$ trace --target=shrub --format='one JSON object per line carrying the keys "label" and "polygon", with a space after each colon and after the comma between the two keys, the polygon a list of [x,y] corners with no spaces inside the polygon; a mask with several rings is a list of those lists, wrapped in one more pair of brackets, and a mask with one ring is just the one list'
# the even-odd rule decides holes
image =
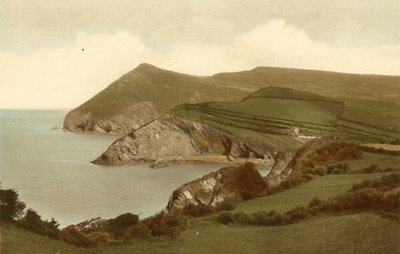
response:
{"label": "shrub", "polygon": [[205,216],[211,214],[215,212],[215,208],[212,207],[207,205],[199,204],[197,205],[191,204],[188,206],[186,206],[182,213],[190,215],[193,217],[200,217]]}
{"label": "shrub", "polygon": [[152,218],[149,222],[149,220],[145,221],[146,226],[151,229],[151,235],[155,237],[165,237],[173,239],[177,238],[183,229],[186,224],[185,217],[180,214],[178,214],[172,213],[174,214],[168,213],[170,214],[161,214]]}
{"label": "shrub", "polygon": [[316,215],[324,208],[325,204],[319,197],[316,197],[312,199],[308,205],[307,208],[308,213],[312,215]]}
{"label": "shrub", "polygon": [[113,219],[110,219],[107,223],[105,227],[107,232],[109,232],[113,233],[115,237],[119,237],[123,235],[126,228],[130,226],[135,225],[138,223],[139,219],[138,215],[135,215],[130,213],[127,213],[120,215]]}
{"label": "shrub", "polygon": [[140,224],[130,226],[125,230],[124,237],[126,240],[133,239],[137,239],[146,240],[151,238],[151,232],[145,224],[141,223],[138,223]]}
{"label": "shrub", "polygon": [[275,226],[280,225],[284,225],[289,223],[289,220],[287,216],[276,211],[272,211],[266,214],[267,215],[265,225],[270,225]]}
{"label": "shrub", "polygon": [[315,197],[309,202],[308,207],[308,208],[318,206],[322,203],[322,201],[319,197]]}
{"label": "shrub", "polygon": [[13,189],[5,189],[7,190],[0,189],[0,219],[4,221],[11,222],[17,219],[23,214],[23,210],[25,209],[26,205],[22,202],[19,199],[19,194]]}
{"label": "shrub", "polygon": [[354,184],[351,190],[352,191],[354,191],[360,189],[369,187],[376,188],[382,190],[386,190],[394,188],[400,186],[400,173],[391,173],[393,174],[385,175],[381,176],[381,178],[369,180],[365,180],[360,183]]}
{"label": "shrub", "polygon": [[267,218],[268,216],[266,212],[264,211],[256,211],[258,212],[253,213],[250,215],[252,223],[256,225],[268,225],[267,222]]}
{"label": "shrub", "polygon": [[243,225],[250,225],[254,224],[252,217],[246,213],[242,212],[238,212],[233,215],[234,219],[237,223],[239,223]]}
{"label": "shrub", "polygon": [[296,222],[305,218],[309,216],[309,214],[306,208],[304,207],[298,207],[294,208],[285,213],[286,217],[287,215],[288,223],[291,223]]}
{"label": "shrub", "polygon": [[349,168],[348,164],[344,163],[341,163],[337,164],[328,166],[327,170],[327,174],[346,174],[349,169]]}
{"label": "shrub", "polygon": [[91,247],[96,245],[96,243],[91,240],[87,237],[81,233],[73,226],[68,226],[70,227],[65,228],[61,231],[60,236],[61,240],[65,242],[76,246],[83,247]]}
{"label": "shrub", "polygon": [[235,207],[235,203],[233,199],[227,199],[225,200],[221,203],[218,205],[216,209],[219,211],[226,211],[233,210]]}
{"label": "shrub", "polygon": [[25,215],[22,220],[18,221],[18,225],[30,231],[53,238],[58,239],[59,237],[59,230],[58,228],[59,224],[53,219],[50,221],[45,220],[47,221],[42,220],[40,215],[35,211],[31,209],[28,209]]}
{"label": "shrub", "polygon": [[219,214],[216,219],[217,221],[218,222],[222,224],[229,225],[227,224],[231,224],[235,221],[234,219],[234,215],[233,217],[232,213],[228,212],[223,212]]}
{"label": "shrub", "polygon": [[159,225],[155,225],[151,231],[151,235],[155,237],[166,237],[172,239],[176,239],[179,235],[182,229],[179,227],[170,227],[164,224],[157,224]]}

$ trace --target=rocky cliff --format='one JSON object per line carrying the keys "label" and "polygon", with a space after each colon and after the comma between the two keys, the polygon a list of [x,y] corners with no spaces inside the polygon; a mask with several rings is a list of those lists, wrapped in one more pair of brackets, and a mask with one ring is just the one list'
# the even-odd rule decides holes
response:
{"label": "rocky cliff", "polygon": [[191,156],[215,154],[216,155],[224,155],[228,157],[263,158],[264,156],[275,152],[276,148],[262,142],[249,138],[241,138],[213,126],[192,121],[176,116],[167,114],[163,115],[120,138],[108,147],[93,163],[98,164],[124,164],[144,161],[149,162],[153,162],[161,160],[170,161]]}
{"label": "rocky cliff", "polygon": [[206,175],[201,178],[185,184],[173,192],[168,203],[167,208],[168,211],[180,211],[191,205],[197,206],[202,205],[215,207],[227,200],[232,199],[249,199],[264,195],[268,192],[268,186],[259,172],[255,169],[255,165],[251,163],[245,163],[245,164],[238,166],[225,167]]}
{"label": "rocky cliff", "polygon": [[159,115],[152,102],[139,102],[122,109],[119,113],[108,117],[99,116],[92,112],[83,112],[78,108],[68,113],[65,119],[63,128],[70,131],[79,132],[113,133],[127,133],[136,129],[142,125],[152,120]]}

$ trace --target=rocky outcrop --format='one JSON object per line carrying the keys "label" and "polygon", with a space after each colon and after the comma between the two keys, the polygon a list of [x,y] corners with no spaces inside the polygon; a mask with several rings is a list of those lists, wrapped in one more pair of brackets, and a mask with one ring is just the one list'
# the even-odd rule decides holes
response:
{"label": "rocky outcrop", "polygon": [[265,177],[271,190],[277,188],[283,182],[287,179],[290,174],[292,170],[292,168],[288,166],[294,157],[295,153],[293,152],[285,152],[279,151],[274,157],[274,163],[268,175]]}
{"label": "rocky outcrop", "polygon": [[252,163],[246,163],[237,167],[233,166],[229,167],[225,167],[206,175],[201,178],[186,184],[174,191],[168,203],[167,208],[168,211],[180,211],[191,205],[197,206],[200,205],[215,207],[227,200],[234,199],[240,199],[244,200],[253,198],[267,194],[268,189],[268,185]]}
{"label": "rocky outcrop", "polygon": [[227,132],[210,125],[187,120],[177,116],[171,115],[163,115],[134,131],[122,137],[109,146],[93,163],[98,164],[124,164],[144,161],[148,162],[163,161],[173,161],[180,158],[191,156],[212,154],[239,157],[263,156],[272,152],[276,149],[269,145],[253,139],[237,137]]}
{"label": "rocky outcrop", "polygon": [[118,114],[108,117],[100,117],[92,112],[83,112],[78,109],[72,110],[65,118],[63,126],[64,129],[76,132],[86,132],[109,133],[109,134],[116,133],[127,133],[137,129],[142,125],[152,120],[159,115],[152,102],[140,102],[125,108]]}

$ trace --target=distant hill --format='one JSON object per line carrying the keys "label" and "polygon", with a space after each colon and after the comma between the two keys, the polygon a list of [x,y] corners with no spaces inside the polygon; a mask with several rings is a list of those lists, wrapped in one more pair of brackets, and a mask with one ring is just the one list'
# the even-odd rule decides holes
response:
{"label": "distant hill", "polygon": [[365,142],[378,142],[382,141],[389,142],[394,140],[400,136],[400,105],[386,102],[349,99],[331,98],[307,92],[278,87],[269,87],[254,92],[240,102],[233,103],[221,102],[213,102],[197,104],[183,104],[177,106],[171,111],[176,115],[192,120],[213,125],[235,134],[246,137],[253,137],[282,148],[296,148],[304,141],[311,137],[334,136]]}
{"label": "distant hill", "polygon": [[277,87],[283,87],[306,91],[331,97],[341,97],[373,100],[400,101],[400,77],[396,76],[361,75],[337,73],[331,72],[281,68],[261,67],[248,71],[229,73],[222,73],[207,77],[187,75],[161,69],[148,64],[142,64],[112,83],[108,87],[80,106],[70,112],[66,117],[64,123],[64,129],[72,131],[85,132],[116,133],[127,133],[135,129],[159,115],[168,111],[180,103],[196,103],[210,101],[221,101],[232,102],[239,101],[260,88],[272,86]]}

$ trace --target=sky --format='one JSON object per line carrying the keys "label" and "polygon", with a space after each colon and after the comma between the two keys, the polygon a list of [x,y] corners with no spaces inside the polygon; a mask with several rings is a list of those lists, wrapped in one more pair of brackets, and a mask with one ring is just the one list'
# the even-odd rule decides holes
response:
{"label": "sky", "polygon": [[219,72],[244,70],[262,66],[286,67],[369,74],[400,75],[400,0],[338,0],[334,1],[320,0],[297,1],[241,0],[177,0],[173,1],[95,0],[31,0],[0,0],[0,108],[24,108],[71,109],[81,104],[106,87],[114,80],[144,62],[166,69],[197,75],[211,75]]}

